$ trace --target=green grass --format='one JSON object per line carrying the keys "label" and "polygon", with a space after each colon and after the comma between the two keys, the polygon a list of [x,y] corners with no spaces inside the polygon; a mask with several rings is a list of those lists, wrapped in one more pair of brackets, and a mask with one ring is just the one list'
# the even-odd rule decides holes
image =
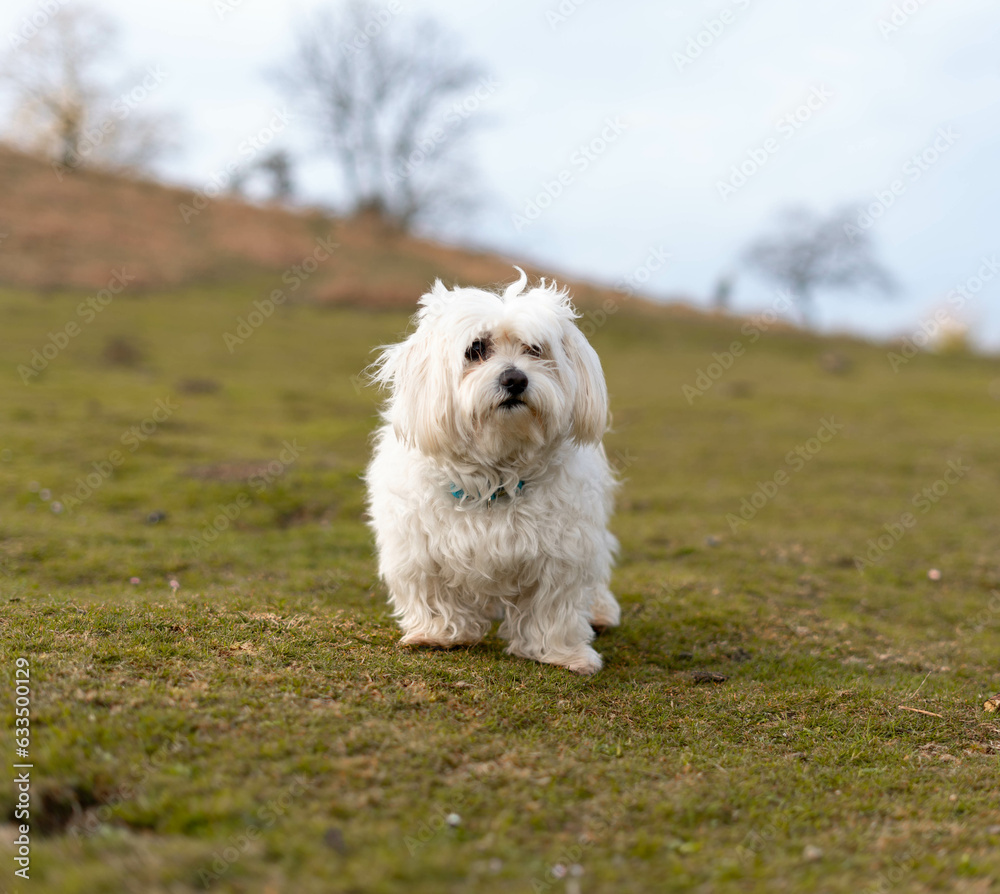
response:
{"label": "green grass", "polygon": [[[623,547],[613,586],[623,605],[623,625],[597,641],[607,667],[592,680],[509,657],[495,636],[477,648],[442,653],[401,651],[375,570],[360,481],[378,396],[355,386],[373,347],[402,333],[404,316],[298,306],[282,308],[230,355],[221,337],[265,290],[217,290],[115,300],[26,386],[15,369],[74,315],[79,296],[0,293],[0,339],[7,383],[0,391],[0,665],[11,685],[16,657],[29,657],[32,671],[32,880],[24,890],[61,892],[415,892],[866,891],[985,890],[1000,876],[999,724],[981,703],[1000,688],[1000,475],[996,460],[1000,364],[984,357],[920,355],[894,374],[880,346],[771,332],[752,345],[737,323],[621,310],[594,334],[611,389],[616,428],[606,440],[624,480],[613,525]],[[707,392],[688,403],[682,388],[737,338],[747,349]],[[854,561],[908,511],[916,522],[863,573]],[[913,498],[943,478],[951,460],[968,467],[923,513]],[[786,456],[832,420],[840,429],[807,461]],[[745,523],[730,522],[761,485],[778,492]],[[172,409],[141,442],[127,432],[152,416],[159,400]],[[852,363],[847,374],[825,373],[819,357],[834,350]],[[77,480],[91,472],[100,483],[75,506]],[[4,785],[3,814],[12,822],[15,791]],[[14,726],[12,685],[2,707],[8,730]],[[110,351],[119,336],[140,351]],[[703,672],[722,674],[722,683],[697,683]]]}

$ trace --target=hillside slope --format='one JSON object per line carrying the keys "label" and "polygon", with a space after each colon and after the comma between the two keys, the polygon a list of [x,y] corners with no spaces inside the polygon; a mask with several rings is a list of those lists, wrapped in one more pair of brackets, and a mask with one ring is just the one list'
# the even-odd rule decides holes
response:
{"label": "hillside slope", "polygon": [[[0,145],[0,285],[39,290],[65,289],[94,290],[106,287],[111,272],[124,266],[133,278],[130,289],[151,290],[186,285],[282,277],[304,263],[311,268],[311,257],[321,258],[314,272],[306,278],[300,295],[322,302],[412,307],[417,296],[438,276],[446,281],[481,284],[510,280],[512,261],[495,255],[456,248],[388,232],[371,221],[332,219],[318,212],[252,204],[225,196],[210,201],[203,193],[100,171],[82,171],[61,175],[48,163]],[[585,304],[595,301],[600,291],[579,285],[576,296]],[[316,240],[339,246],[327,260]]]}

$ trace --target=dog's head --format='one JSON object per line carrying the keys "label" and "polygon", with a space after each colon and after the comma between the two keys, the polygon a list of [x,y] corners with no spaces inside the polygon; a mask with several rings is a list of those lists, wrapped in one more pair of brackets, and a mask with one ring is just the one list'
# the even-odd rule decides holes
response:
{"label": "dog's head", "polygon": [[538,456],[544,449],[570,439],[583,443],[600,441],[608,420],[608,398],[599,358],[574,323],[576,314],[566,292],[544,282],[528,289],[526,275],[520,270],[520,278],[500,293],[471,288],[446,289],[439,280],[421,300],[414,332],[403,342],[386,348],[375,366],[374,379],[391,391],[386,416],[399,439],[427,455],[449,461],[495,468],[512,467]]}

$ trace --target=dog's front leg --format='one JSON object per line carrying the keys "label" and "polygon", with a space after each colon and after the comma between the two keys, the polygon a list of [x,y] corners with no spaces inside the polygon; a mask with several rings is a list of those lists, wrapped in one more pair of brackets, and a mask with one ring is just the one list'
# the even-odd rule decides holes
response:
{"label": "dog's front leg", "polygon": [[401,644],[408,645],[447,648],[464,645],[471,645],[479,642],[491,626],[492,620],[486,613],[486,608],[474,599],[470,599],[454,588],[442,587],[432,579],[426,579],[390,582],[391,601],[395,609],[395,615],[403,633]]}
{"label": "dog's front leg", "polygon": [[574,574],[568,570],[565,575],[559,575],[560,584],[541,582],[531,594],[524,595],[508,606],[506,617],[500,629],[500,635],[509,640],[508,652],[518,656],[563,667],[577,673],[587,675],[595,673],[603,666],[601,656],[589,645],[595,635],[590,625],[589,610],[592,600],[591,588],[580,581],[573,582]]}

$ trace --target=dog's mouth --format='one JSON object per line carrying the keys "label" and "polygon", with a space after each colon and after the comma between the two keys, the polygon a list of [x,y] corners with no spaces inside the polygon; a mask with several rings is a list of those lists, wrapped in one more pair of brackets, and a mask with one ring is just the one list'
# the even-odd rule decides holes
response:
{"label": "dog's mouth", "polygon": [[508,409],[512,409],[519,406],[526,406],[525,400],[518,396],[514,396],[502,401],[499,405],[500,408]]}

